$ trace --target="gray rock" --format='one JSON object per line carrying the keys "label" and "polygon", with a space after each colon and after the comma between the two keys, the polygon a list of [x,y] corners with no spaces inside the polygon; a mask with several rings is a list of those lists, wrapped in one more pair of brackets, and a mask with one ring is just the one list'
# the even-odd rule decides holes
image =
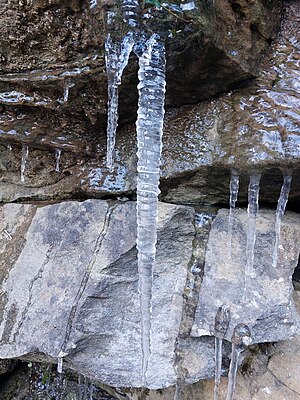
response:
{"label": "gray rock", "polygon": [[[9,268],[1,285],[3,311],[0,328],[1,337],[0,348],[0,358],[24,357],[34,360],[55,361],[61,351],[66,354],[65,361],[67,366],[77,370],[94,379],[115,386],[141,386],[141,354],[140,321],[136,249],[135,202],[109,203],[105,201],[89,200],[82,203],[74,202],[61,203],[38,208],[27,232],[23,232],[24,244],[21,252],[16,254],[11,267],[10,252],[2,252],[3,268]],[[178,334],[182,309],[182,295],[186,279],[187,267],[191,257],[194,232],[193,220],[194,214],[191,208],[160,203],[158,229],[157,268],[154,272],[152,343],[151,367],[148,374],[148,386],[154,388],[169,386],[175,383],[174,358],[175,341]],[[0,208],[6,217],[3,227],[12,220],[10,234],[12,243],[20,238],[15,234],[18,213],[25,208],[27,219],[35,206],[6,205]],[[3,240],[7,241],[2,227]]]}
{"label": "gray rock", "polygon": [[248,218],[246,211],[238,209],[234,214],[234,220],[232,242],[232,254],[230,259],[228,255],[228,210],[220,210],[212,225],[207,248],[205,269],[203,282],[200,291],[199,299],[192,331],[192,336],[214,335],[214,324],[217,308],[226,303],[231,309],[231,319],[225,339],[230,340],[235,326],[240,323],[248,324],[251,332],[251,343],[271,342],[289,338],[299,331],[299,324],[300,320],[292,298],[293,288],[290,280],[297,265],[300,251],[300,231],[299,224],[300,220],[297,214],[288,213],[284,216],[282,224],[277,267],[273,267],[272,261],[275,239],[274,225],[275,221],[275,212],[263,210],[258,213],[256,228],[256,238],[254,254],[254,267],[248,282],[245,277],[246,259],[247,225]]}

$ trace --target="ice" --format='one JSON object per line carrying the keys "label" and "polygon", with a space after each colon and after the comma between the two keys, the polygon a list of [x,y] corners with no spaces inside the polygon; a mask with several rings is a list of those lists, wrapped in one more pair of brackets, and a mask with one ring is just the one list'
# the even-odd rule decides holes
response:
{"label": "ice", "polygon": [[228,387],[226,400],[232,400],[235,388],[237,371],[239,364],[240,356],[241,352],[245,350],[250,343],[250,328],[246,325],[241,323],[235,327],[232,337],[231,342],[232,340],[232,347],[231,360],[228,377]]}
{"label": "ice", "polygon": [[218,308],[215,319],[215,377],[214,396],[214,400],[219,400],[219,389],[221,376],[222,358],[222,349],[223,339],[227,331],[229,325],[230,319],[230,310],[228,306],[224,305]]}
{"label": "ice", "polygon": [[61,374],[63,369],[63,357],[59,356],[57,360],[57,372]]}
{"label": "ice", "polygon": [[274,268],[277,266],[278,258],[278,250],[280,242],[281,224],[283,216],[285,212],[286,207],[288,200],[292,179],[292,172],[288,172],[284,174],[283,179],[283,183],[281,189],[280,196],[278,200],[277,210],[276,211],[275,234],[275,243],[274,247],[273,254],[272,264]]}
{"label": "ice", "polygon": [[231,174],[230,187],[230,199],[229,203],[230,207],[229,213],[228,224],[228,257],[230,260],[231,256],[232,241],[233,219],[233,214],[236,206],[236,202],[238,197],[239,187],[239,175],[237,171],[233,170]]}
{"label": "ice", "polygon": [[[108,86],[108,112],[107,135],[107,159],[106,164],[110,171],[112,171],[114,159],[114,152],[116,137],[116,132],[118,124],[118,88],[121,83],[122,74],[128,62],[130,54],[133,48],[134,42],[134,36],[133,32],[128,32],[126,36],[121,40],[114,40],[111,33],[108,33],[105,43],[105,58]],[[107,22],[108,27],[113,26],[115,14],[111,12],[108,13]]]}
{"label": "ice", "polygon": [[256,220],[259,204],[259,196],[260,182],[261,174],[256,173],[251,175],[250,176],[250,180],[248,188],[248,220],[247,233],[246,256],[245,278],[244,293],[243,299],[246,303],[250,285],[250,279],[255,277],[253,269],[254,263],[254,250],[256,238]]}
{"label": "ice", "polygon": [[27,145],[23,145],[22,148],[22,152],[21,169],[21,182],[24,182],[25,180],[25,176],[26,164],[28,160],[28,158],[29,150]]}
{"label": "ice", "polygon": [[55,149],[55,157],[56,163],[55,170],[56,172],[60,172],[60,161],[62,150],[60,149]]}
{"label": "ice", "polygon": [[141,301],[142,335],[142,353],[143,357],[142,368],[142,376],[145,381],[150,352],[151,318],[152,307],[151,302],[152,292],[153,272],[155,264],[156,243],[157,237],[156,231],[157,221],[160,167],[160,161],[162,146],[165,88],[165,49],[157,35],[152,35],[147,41],[135,49],[139,58],[139,82],[138,86],[139,98],[137,123],[136,121],[138,148],[137,153],[138,157],[137,204],[137,243],[138,255],[139,289]]}

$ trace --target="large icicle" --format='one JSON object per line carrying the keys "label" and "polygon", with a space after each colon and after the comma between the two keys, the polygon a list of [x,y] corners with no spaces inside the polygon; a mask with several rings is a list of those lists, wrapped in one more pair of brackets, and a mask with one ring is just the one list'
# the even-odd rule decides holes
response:
{"label": "large icicle", "polygon": [[230,195],[229,206],[230,206],[228,222],[228,257],[230,260],[231,256],[232,239],[233,221],[233,213],[235,209],[238,196],[239,188],[239,175],[237,171],[236,170],[232,170],[231,174],[230,187]]}
{"label": "large icicle", "polygon": [[250,279],[254,277],[253,275],[254,255],[254,251],[256,236],[256,219],[259,206],[259,196],[260,182],[261,174],[257,173],[251,175],[248,190],[248,222],[247,233],[246,256],[245,281],[244,290],[244,294],[243,298],[244,302],[246,301],[250,286]]}
{"label": "large icicle", "polygon": [[231,342],[232,340],[232,347],[231,360],[228,377],[228,387],[226,400],[232,400],[235,388],[236,382],[236,376],[241,352],[245,350],[250,343],[250,328],[246,325],[241,323],[235,327],[232,337]]}
{"label": "large icicle", "polygon": [[286,207],[288,200],[292,179],[292,174],[293,173],[289,172],[284,174],[284,178],[283,183],[281,189],[280,196],[278,200],[277,210],[276,211],[275,234],[275,243],[273,253],[272,265],[275,267],[277,266],[278,256],[278,250],[280,241],[281,225],[282,219],[285,212]]}
{"label": "large icicle", "polygon": [[137,153],[138,157],[137,204],[137,243],[138,255],[139,289],[141,304],[142,354],[142,378],[145,383],[150,351],[151,315],[152,309],[151,302],[152,292],[153,270],[155,264],[156,242],[157,236],[156,232],[157,222],[160,167],[160,161],[162,146],[165,88],[165,49],[157,35],[152,35],[150,39],[137,45],[135,50],[139,58],[139,82],[138,86],[139,98],[137,123],[136,121],[138,148]]}
{"label": "large icicle", "polygon": [[227,331],[229,325],[230,319],[230,310],[228,306],[224,305],[218,308],[215,319],[215,379],[214,396],[214,400],[218,400],[219,396],[219,389],[221,376],[222,358],[222,348],[223,340]]}

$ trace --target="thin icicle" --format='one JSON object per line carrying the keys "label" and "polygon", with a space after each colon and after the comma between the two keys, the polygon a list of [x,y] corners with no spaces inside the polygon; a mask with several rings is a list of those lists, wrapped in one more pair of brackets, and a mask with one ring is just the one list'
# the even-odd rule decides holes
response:
{"label": "thin icicle", "polygon": [[58,356],[57,363],[57,371],[60,375],[62,373],[63,369],[63,358],[62,356]]}
{"label": "thin icicle", "polygon": [[29,149],[27,145],[23,145],[22,148],[22,152],[21,169],[21,182],[24,182],[25,180],[25,176],[26,164],[28,159]]}
{"label": "thin icicle", "polygon": [[250,180],[248,190],[248,222],[247,233],[246,256],[245,281],[243,298],[244,302],[247,300],[247,296],[250,286],[250,279],[254,277],[253,271],[254,261],[254,250],[256,238],[256,219],[259,206],[259,196],[260,182],[261,174],[257,173],[250,176]]}
{"label": "thin icicle", "polygon": [[230,310],[228,306],[224,305],[218,308],[215,319],[215,379],[214,396],[214,400],[218,400],[219,396],[219,391],[221,375],[222,359],[222,348],[223,340],[227,331],[229,325],[230,319]]}
{"label": "thin icicle", "polygon": [[141,304],[142,354],[142,378],[145,383],[150,351],[151,322],[152,306],[151,300],[152,294],[153,272],[155,264],[156,243],[157,237],[156,230],[157,224],[160,164],[162,145],[165,89],[165,49],[157,35],[152,35],[150,39],[144,43],[144,47],[138,46],[135,50],[139,58],[139,82],[138,89],[139,93],[138,114],[136,125],[137,131],[138,149],[137,153],[138,157],[137,204],[137,243],[138,255],[139,289]]}
{"label": "thin icicle", "polygon": [[275,243],[274,247],[273,254],[272,264],[274,268],[277,266],[278,258],[278,250],[280,242],[281,226],[282,219],[285,212],[286,207],[288,200],[292,179],[292,172],[289,172],[284,174],[284,178],[283,183],[281,189],[280,196],[278,200],[277,210],[276,211],[275,234]]}
{"label": "thin icicle", "polygon": [[248,326],[244,324],[240,324],[235,327],[232,337],[232,347],[231,360],[228,377],[228,387],[226,400],[232,400],[233,398],[236,382],[237,369],[238,369],[240,357],[241,352],[245,350],[250,343],[250,338],[251,334]]}
{"label": "thin icicle", "polygon": [[60,172],[60,161],[62,150],[60,149],[55,149],[55,155],[56,165],[55,170],[56,172]]}
{"label": "thin icicle", "polygon": [[174,396],[173,400],[180,400],[181,398],[181,394],[183,387],[183,385],[182,384],[177,382],[175,386],[175,389]]}
{"label": "thin icicle", "polygon": [[[115,43],[110,33],[108,33],[105,44],[105,59],[108,84],[108,114],[107,137],[107,156],[106,165],[112,171],[114,159],[114,152],[116,137],[116,132],[118,124],[118,88],[121,83],[122,74],[125,68],[128,63],[130,54],[133,48],[134,42],[134,37],[132,32],[129,32],[123,39],[122,41]],[[108,25],[112,23],[114,16],[113,12],[108,14]]]}
{"label": "thin icicle", "polygon": [[239,188],[239,175],[237,171],[236,170],[232,170],[231,174],[230,187],[230,198],[229,205],[230,207],[228,221],[228,258],[231,259],[232,238],[233,222],[233,213],[235,209],[238,196]]}

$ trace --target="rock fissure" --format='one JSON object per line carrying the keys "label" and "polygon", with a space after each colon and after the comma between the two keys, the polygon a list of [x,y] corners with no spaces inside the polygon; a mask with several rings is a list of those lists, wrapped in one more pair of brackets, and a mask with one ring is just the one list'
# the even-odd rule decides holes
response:
{"label": "rock fissure", "polygon": [[63,342],[61,346],[61,351],[63,354],[68,353],[67,347],[70,337],[74,321],[78,307],[80,301],[84,292],[89,279],[97,257],[104,239],[106,235],[108,230],[111,217],[112,214],[117,205],[113,206],[109,206],[104,220],[103,228],[98,237],[96,241],[95,248],[93,253],[93,257],[90,263],[89,263],[81,281],[79,288],[73,302],[68,319],[64,338]]}

